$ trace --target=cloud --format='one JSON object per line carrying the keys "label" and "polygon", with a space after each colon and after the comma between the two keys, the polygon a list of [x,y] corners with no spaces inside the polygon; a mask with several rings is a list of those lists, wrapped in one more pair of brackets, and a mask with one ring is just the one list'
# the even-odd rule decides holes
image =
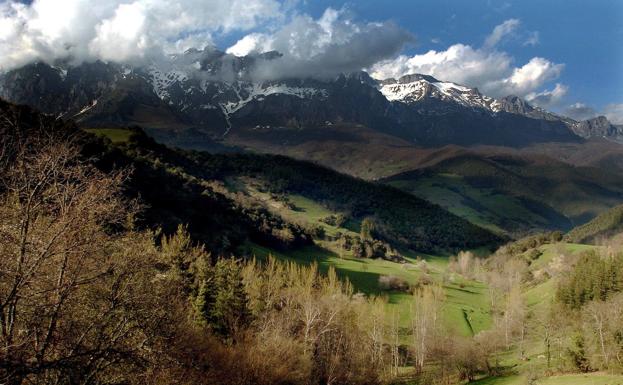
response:
{"label": "cloud", "polygon": [[623,124],[623,103],[618,104],[609,104],[604,107],[603,111],[603,115],[605,115],[612,123],[617,124]]}
{"label": "cloud", "polygon": [[269,22],[285,18],[283,6],[276,0],[110,0],[106,1],[86,0],[34,0],[30,5],[12,0],[0,3],[0,70],[11,69],[36,60],[51,62],[57,59],[69,59],[77,61],[101,59],[120,62],[139,61],[162,55],[171,48],[186,46],[190,43],[206,45],[210,43],[212,34],[222,34],[234,31],[245,31]]}
{"label": "cloud", "polygon": [[605,116],[612,124],[623,124],[623,103],[617,104],[615,103],[606,105],[601,111],[599,111],[583,103],[578,102],[569,106],[563,110],[563,114],[576,120],[584,120],[600,116]]}
{"label": "cloud", "polygon": [[584,120],[592,118],[598,115],[598,112],[593,108],[583,103],[578,102],[569,106],[563,110],[562,114],[576,120]]}
{"label": "cloud", "polygon": [[502,39],[517,28],[519,22],[515,19],[510,19],[495,27],[493,31],[487,38],[483,47],[479,48],[464,44],[455,44],[442,51],[431,50],[425,53],[411,56],[401,55],[393,59],[381,61],[370,68],[372,76],[379,79],[398,78],[404,75],[416,73],[431,75],[441,80],[450,81],[478,88],[486,94],[496,97],[501,97],[513,94],[522,97],[531,96],[536,99],[544,102],[550,92],[550,99],[558,101],[566,91],[566,86],[562,84],[550,91],[543,91],[542,87],[549,82],[558,78],[564,69],[564,64],[558,64],[542,57],[534,57],[520,67],[515,66],[515,59],[507,52],[496,50],[494,46],[499,43]]}
{"label": "cloud", "polygon": [[540,42],[540,35],[538,31],[533,31],[529,33],[527,38],[526,39],[523,44],[525,46],[535,46],[539,44]]}
{"label": "cloud", "polygon": [[225,53],[231,54],[242,57],[248,55],[252,53],[260,53],[272,50],[272,39],[269,35],[260,33],[253,33],[245,36],[239,40],[232,46],[227,49]]}
{"label": "cloud", "polygon": [[558,82],[552,90],[546,90],[539,92],[533,92],[529,94],[525,97],[527,101],[534,105],[544,108],[550,108],[559,105],[563,98],[567,93],[568,87]]}
{"label": "cloud", "polygon": [[[558,78],[564,68],[564,64],[556,64],[546,59],[538,57],[534,57],[527,63],[521,67],[513,69],[512,74],[506,78],[498,81],[494,81],[487,87],[492,87],[496,89],[498,93],[519,95],[528,98],[538,96],[533,92],[549,81]],[[566,93],[566,87],[557,83],[556,90],[549,92],[552,93],[558,89],[557,94]],[[542,95],[548,92],[541,92]]]}
{"label": "cloud", "polygon": [[509,35],[515,31],[519,26],[521,22],[517,19],[508,19],[494,28],[490,35],[486,37],[483,48],[489,49],[494,47],[505,37]]}
{"label": "cloud", "polygon": [[371,66],[379,61],[395,56],[405,45],[414,40],[412,35],[392,22],[376,23],[359,23],[349,18],[345,11],[328,8],[319,19],[314,19],[307,15],[296,16],[288,23],[272,34],[253,33],[244,37],[227,49],[228,54],[243,55],[274,50],[283,54],[280,58],[258,64],[254,75],[261,79],[269,79],[289,77],[328,77],[343,73],[358,71]]}

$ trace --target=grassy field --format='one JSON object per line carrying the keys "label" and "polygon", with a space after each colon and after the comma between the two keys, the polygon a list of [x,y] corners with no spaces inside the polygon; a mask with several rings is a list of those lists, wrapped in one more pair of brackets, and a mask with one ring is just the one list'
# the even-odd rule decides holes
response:
{"label": "grassy field", "polygon": [[[592,250],[597,248],[596,246],[579,244],[565,243],[557,243],[543,245],[539,247],[541,254],[539,258],[532,262],[530,266],[531,271],[534,272],[548,268],[551,264],[556,263],[555,258],[562,254],[577,254],[586,251]],[[527,304],[534,312],[538,312],[542,310],[541,308],[547,308],[549,304],[554,298],[557,285],[557,278],[553,277],[535,286],[527,287],[524,293],[524,298]]]}
{"label": "grassy field", "polygon": [[[387,299],[388,311],[399,318],[399,323],[402,328],[410,328],[412,295],[404,292],[382,290],[379,286],[379,277],[391,275],[399,277],[414,285],[424,273],[420,261],[407,257],[410,263],[399,263],[378,259],[363,259],[347,257],[341,258],[333,252],[320,246],[310,247],[285,254],[276,252],[256,245],[249,245],[253,254],[260,259],[264,259],[270,254],[282,260],[288,260],[300,263],[308,263],[317,262],[321,271],[325,271],[332,266],[340,276],[349,280],[353,285],[355,289],[369,295],[383,296]],[[466,280],[456,275],[450,275],[448,281],[443,286],[445,290],[446,298],[443,308],[443,316],[446,327],[463,335],[470,335],[491,327],[490,305],[487,287],[483,283]],[[434,281],[441,282],[447,265],[447,258],[421,255],[422,259],[426,261],[428,274]]]}
{"label": "grassy field", "polygon": [[[435,282],[443,282],[446,298],[443,308],[443,317],[447,328],[463,335],[472,335],[491,326],[490,303],[488,289],[483,283],[467,280],[457,274],[447,274],[448,257],[427,255],[407,250],[401,251],[406,260],[405,264],[379,259],[353,258],[351,251],[342,251],[336,241],[316,240],[316,246],[290,252],[286,254],[276,252],[254,245],[250,246],[252,253],[259,258],[264,258],[271,254],[278,258],[303,263],[317,262],[321,270],[326,271],[331,265],[337,273],[351,282],[356,290],[369,295],[384,296],[387,300],[388,312],[399,318],[401,327],[410,328],[411,310],[413,298],[410,293],[382,290],[379,286],[379,278],[383,276],[396,276],[414,286],[424,274]],[[286,204],[261,191],[248,180],[242,187],[240,179],[235,185],[236,189],[244,188],[246,192],[260,201],[270,210],[290,221],[304,225],[312,225],[321,226],[330,237],[339,233],[357,235],[360,224],[356,221],[350,220],[341,227],[326,224],[321,220],[331,215],[346,214],[332,211],[317,202],[299,195],[288,195]]]}
{"label": "grassy field", "polygon": [[[350,281],[355,289],[368,295],[385,297],[388,317],[397,317],[403,342],[408,344],[412,315],[413,296],[406,292],[382,290],[378,279],[385,276],[396,276],[414,286],[425,274],[428,279],[441,284],[445,293],[442,315],[444,324],[449,333],[469,336],[492,327],[492,320],[489,288],[484,283],[468,279],[448,271],[448,256],[433,256],[406,250],[400,250],[406,261],[402,263],[392,262],[387,260],[354,258],[349,251],[341,251],[337,241],[316,239],[316,245],[297,250],[281,253],[252,244],[247,245],[247,251],[262,260],[271,254],[279,259],[307,264],[316,262],[322,272],[334,267],[338,275]],[[333,211],[318,202],[299,195],[289,195],[285,197],[277,197],[265,192],[251,181],[239,181],[234,185],[237,191],[244,190],[272,211],[292,222],[308,225],[321,226],[327,235],[332,236],[342,233],[354,235],[358,234],[358,223],[347,223],[340,227],[326,224],[323,219],[332,215],[347,214]],[[555,276],[525,288],[523,295],[526,303],[532,314],[542,313],[547,310],[555,295],[557,284],[556,266],[561,267],[570,260],[559,256],[576,254],[596,248],[590,245],[559,243],[539,246],[540,255],[531,262],[529,269],[534,273],[547,271]],[[503,377],[481,379],[474,383],[484,385],[521,385],[529,383],[526,374],[535,370],[542,374],[542,363],[539,358],[544,350],[541,339],[526,341],[525,352],[530,361],[521,361],[517,350],[511,350],[499,356],[501,365],[513,368],[513,374]],[[541,379],[532,383],[537,385],[578,384],[613,385],[622,377],[592,375],[587,380],[587,376],[561,376]],[[503,211],[513,207],[507,202],[498,202],[497,209]]]}
{"label": "grassy field", "polygon": [[571,375],[553,376],[536,381],[538,385],[623,385],[623,376],[598,374],[585,374]]}
{"label": "grassy field", "polygon": [[[610,375],[599,373],[592,373],[588,374],[560,375],[538,379],[532,384],[537,385],[623,385],[623,376],[619,375]],[[527,377],[516,375],[518,376],[498,377],[492,377],[479,380],[471,383],[474,385],[530,385]]]}
{"label": "grassy field", "polygon": [[418,196],[441,206],[453,213],[474,223],[498,233],[507,233],[510,227],[544,226],[547,221],[530,210],[518,199],[510,195],[498,192],[488,188],[476,188],[469,185],[461,176],[453,174],[439,174],[434,176],[411,180],[401,180],[390,182],[391,185],[413,193]]}
{"label": "grassy field", "polygon": [[88,128],[83,130],[87,132],[110,139],[113,144],[117,144],[127,142],[132,134],[131,130],[120,128]]}

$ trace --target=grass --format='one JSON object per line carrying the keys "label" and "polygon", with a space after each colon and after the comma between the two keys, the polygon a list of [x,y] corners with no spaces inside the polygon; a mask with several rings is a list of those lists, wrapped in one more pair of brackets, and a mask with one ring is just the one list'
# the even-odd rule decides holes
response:
{"label": "grass", "polygon": [[565,375],[549,377],[537,381],[537,385],[623,385],[623,376],[598,374],[587,374]]}
{"label": "grass", "polygon": [[[349,251],[341,251],[336,241],[316,240],[316,245],[298,250],[280,253],[255,245],[249,245],[251,252],[259,258],[264,258],[271,254],[280,259],[304,263],[317,262],[321,271],[326,271],[331,265],[340,276],[349,280],[357,291],[370,295],[382,296],[387,299],[388,312],[398,317],[400,326],[404,328],[410,328],[411,310],[413,298],[410,293],[382,290],[378,284],[380,276],[394,276],[402,279],[412,285],[417,284],[422,275],[427,274],[434,282],[443,282],[446,298],[442,311],[446,327],[463,335],[470,335],[491,327],[490,303],[488,290],[485,284],[468,280],[456,274],[445,275],[448,265],[448,258],[444,256],[436,256],[421,254],[408,250],[400,250],[408,263],[398,263],[380,259],[354,258]],[[238,181],[238,189],[242,188],[275,213],[292,222],[308,225],[322,226],[328,236],[334,236],[339,232],[345,234],[356,235],[359,229],[359,222],[351,219],[341,227],[326,224],[321,220],[331,215],[342,214],[330,210],[317,202],[300,195],[288,195],[287,199],[291,206],[271,198],[270,194],[261,191],[248,180],[243,187],[239,185],[242,181]],[[424,269],[420,264],[422,260],[426,261]]]}
{"label": "grass", "polygon": [[517,375],[512,376],[498,377],[489,377],[472,382],[471,384],[476,385],[526,385],[527,381],[525,377]]}
{"label": "grass", "polygon": [[133,132],[131,130],[120,128],[85,128],[84,131],[95,134],[95,135],[108,138],[114,144],[118,144],[123,143],[128,141],[131,136]]}
{"label": "grass", "polygon": [[[413,298],[411,294],[397,291],[385,291],[380,288],[378,283],[380,276],[391,275],[399,277],[414,285],[424,273],[417,265],[418,261],[413,258],[406,257],[410,263],[403,264],[379,259],[366,259],[346,257],[341,258],[333,252],[327,249],[327,243],[318,242],[326,247],[314,246],[282,254],[256,245],[249,245],[253,254],[261,259],[265,258],[270,254],[282,260],[294,261],[298,263],[308,263],[317,262],[321,271],[327,271],[329,267],[334,267],[339,276],[349,279],[355,289],[369,295],[379,295],[387,298],[388,312],[397,315],[401,328],[410,328],[411,305]],[[491,321],[488,292],[486,285],[478,282],[466,280],[459,276],[451,275],[448,282],[444,284],[446,299],[442,309],[443,317],[446,327],[463,335],[471,335],[491,327]],[[427,261],[428,273],[435,282],[442,282],[443,273],[447,267],[447,258],[436,256],[421,255]]]}
{"label": "grass", "polygon": [[[542,378],[536,380],[535,385],[623,385],[623,375],[608,375],[600,373],[592,373],[588,374],[580,374],[560,375]],[[489,377],[469,383],[475,385],[526,385],[529,383],[526,377],[518,375],[512,375],[514,376],[496,377]]]}
{"label": "grass", "polygon": [[528,223],[532,223],[538,226],[545,224],[545,220],[528,209],[518,200],[512,196],[497,192],[493,189],[479,188],[471,186],[460,176],[453,174],[439,174],[435,176],[412,180],[400,180],[389,183],[398,188],[409,191],[418,196],[441,206],[453,213],[478,225],[500,234],[506,234],[513,223],[520,219],[524,227]]}
{"label": "grass", "polygon": [[[586,251],[595,250],[597,246],[568,243],[544,244],[538,248],[542,254],[530,265],[530,269],[534,272],[548,267],[559,254],[578,254]],[[527,304],[533,311],[538,312],[546,309],[554,297],[557,285],[557,278],[553,277],[535,286],[529,287],[524,291],[524,298]]]}

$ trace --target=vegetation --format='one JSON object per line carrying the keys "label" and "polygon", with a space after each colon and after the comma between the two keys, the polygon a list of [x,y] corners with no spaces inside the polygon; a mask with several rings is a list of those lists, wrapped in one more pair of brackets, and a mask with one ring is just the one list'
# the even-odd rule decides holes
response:
{"label": "vegetation", "polygon": [[138,206],[124,198],[120,189],[127,175],[123,172],[104,174],[82,159],[74,142],[62,132],[22,139],[17,134],[2,137],[3,161],[0,175],[3,186],[0,203],[0,249],[5,257],[0,262],[0,382],[13,384],[86,383],[98,384],[129,383],[309,384],[313,379],[335,384],[379,383],[392,374],[392,349],[384,342],[386,330],[375,300],[355,296],[350,285],[339,280],[333,271],[322,277],[315,266],[307,267],[270,261],[265,265],[221,259],[215,263],[203,247],[196,246],[182,227],[171,237],[134,229],[133,218]]}
{"label": "vegetation", "polygon": [[[623,256],[617,243],[602,248],[564,243],[561,232],[538,234],[507,244],[485,259],[475,252],[461,251],[451,258],[420,256],[407,248],[430,243],[445,224],[453,231],[468,229],[459,242],[449,240],[452,233],[438,233],[444,250],[495,240],[489,233],[451,216],[432,218],[445,212],[391,188],[347,178],[309,164],[274,157],[185,153],[159,146],[136,130],[119,145],[89,136],[62,122],[14,106],[2,105],[4,113],[0,129],[0,346],[0,383],[15,384],[386,384],[400,382],[431,384],[487,383],[571,383],[587,376],[597,383],[621,379],[614,374],[623,372]],[[423,214],[417,219],[389,218],[395,208]],[[342,188],[347,199],[342,200],[333,185]]]}
{"label": "vegetation", "polygon": [[623,231],[623,205],[619,205],[599,215],[590,221],[571,230],[565,237],[569,242],[584,243],[593,243],[600,240],[605,240]]}
{"label": "vegetation", "polygon": [[118,144],[127,142],[130,138],[136,131],[136,130],[120,128],[88,128],[84,131],[103,137],[107,138],[114,144]]}
{"label": "vegetation", "polygon": [[[566,163],[528,154],[518,155],[498,155],[471,153],[461,153],[451,155],[429,167],[406,172],[385,178],[383,182],[402,189],[439,205],[457,215],[498,233],[510,235],[515,238],[524,236],[535,231],[568,230],[621,203],[623,191],[619,173],[599,167],[573,167]],[[569,239],[576,242],[580,239]]]}
{"label": "vegetation", "polygon": [[623,290],[623,254],[601,256],[595,252],[584,254],[576,263],[572,271],[565,278],[559,286],[557,294],[559,301],[573,308],[578,309],[590,302],[594,300],[601,301],[606,301],[617,293]]}
{"label": "vegetation", "polygon": [[366,218],[373,218],[375,223],[375,231],[380,238],[396,245],[401,245],[418,251],[431,252],[469,248],[498,243],[502,239],[483,229],[444,211],[437,206],[391,187],[367,182],[309,163],[278,156],[247,154],[218,154],[192,153],[198,165],[197,176],[207,179],[222,179],[229,176],[244,176],[260,178],[264,181],[267,189],[276,194],[297,194],[321,203],[330,210],[350,213],[350,217],[362,221]]}

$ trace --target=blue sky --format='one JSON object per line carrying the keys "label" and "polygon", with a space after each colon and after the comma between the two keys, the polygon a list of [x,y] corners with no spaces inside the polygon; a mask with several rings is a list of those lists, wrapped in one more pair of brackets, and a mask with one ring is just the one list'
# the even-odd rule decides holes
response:
{"label": "blue sky", "polygon": [[535,45],[524,45],[520,38],[510,39],[502,44],[500,48],[510,53],[518,63],[526,62],[533,56],[543,57],[557,63],[564,63],[565,67],[557,81],[570,86],[564,101],[568,103],[583,102],[599,110],[611,103],[623,103],[623,1],[611,0],[526,0],[522,1],[400,0],[376,1],[372,0],[344,1],[315,0],[304,3],[305,11],[318,18],[327,7],[341,8],[345,7],[361,18],[367,20],[393,20],[416,35],[416,45],[408,48],[408,52],[421,53],[431,50],[442,50],[453,43],[462,43],[476,46],[480,45],[495,26],[508,19],[515,18],[521,21],[519,34],[538,31],[539,43]]}
{"label": "blue sky", "polygon": [[535,104],[579,119],[604,114],[617,123],[623,123],[623,0],[526,0],[520,1],[466,0],[151,0],[0,0],[0,72],[39,60],[50,62],[69,58],[75,62],[99,60],[127,63],[151,62],[166,59],[168,54],[211,45],[236,55],[278,50],[284,55],[277,68],[267,69],[266,77],[287,76],[328,77],[339,73],[366,69],[376,78],[396,77],[415,72],[430,74],[440,79],[479,88],[482,92],[494,97],[516,94]]}

